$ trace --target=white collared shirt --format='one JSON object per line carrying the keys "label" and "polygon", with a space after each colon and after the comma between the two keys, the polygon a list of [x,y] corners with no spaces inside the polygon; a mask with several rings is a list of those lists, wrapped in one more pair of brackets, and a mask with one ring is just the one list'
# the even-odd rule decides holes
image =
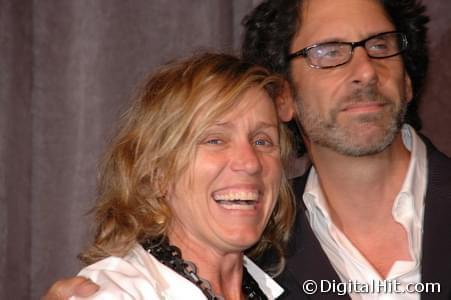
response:
{"label": "white collared shirt", "polygon": [[[81,298],[71,297],[70,300],[79,299],[119,299],[124,300],[139,299],[146,300],[150,299],[193,300],[205,300],[207,299],[200,289],[194,284],[160,262],[154,257],[145,251],[140,244],[136,244],[125,257],[109,257],[99,261],[82,269],[78,275],[89,278],[94,282],[100,286],[100,290],[89,298]],[[283,293],[283,289],[267,274],[248,258],[244,257],[243,263],[247,270],[270,300],[275,299]]]}
{"label": "white collared shirt", "polygon": [[[403,226],[408,235],[409,249],[413,261],[396,261],[384,280],[371,265],[332,221],[326,201],[321,189],[316,171],[312,166],[304,192],[303,199],[307,209],[306,214],[314,233],[339,276],[342,282],[354,282],[372,285],[382,283],[385,279],[387,285],[395,280],[400,284],[399,289],[405,289],[407,283],[417,283],[421,281],[421,261],[424,202],[427,184],[427,164],[426,147],[414,130],[408,125],[404,125],[402,129],[402,136],[404,145],[411,153],[409,167],[401,189],[394,202],[392,210],[393,218]],[[352,299],[374,300],[379,299],[402,299],[407,300],[420,299],[420,293],[406,293],[402,294],[390,293],[382,293],[384,286],[374,293],[357,293],[351,294]]]}

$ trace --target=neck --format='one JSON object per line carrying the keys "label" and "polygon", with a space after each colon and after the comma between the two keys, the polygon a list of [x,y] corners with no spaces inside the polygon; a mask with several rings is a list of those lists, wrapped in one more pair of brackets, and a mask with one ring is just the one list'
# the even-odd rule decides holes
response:
{"label": "neck", "polygon": [[171,244],[177,246],[181,251],[183,259],[193,262],[196,266],[198,276],[210,283],[214,293],[227,299],[244,299],[242,292],[243,264],[243,252],[226,252],[216,251],[210,247],[200,242],[195,238],[184,233],[170,232],[168,236]]}
{"label": "neck", "polygon": [[403,145],[401,134],[398,134],[393,143],[381,153],[373,155],[358,157],[350,157],[316,145],[311,145],[310,152],[313,162],[318,173],[320,184],[329,206],[332,219],[339,228],[345,231],[346,228],[361,228],[366,231],[365,226],[377,226],[388,220],[392,220],[392,212],[393,203],[402,186],[408,167],[410,159],[410,153]]}

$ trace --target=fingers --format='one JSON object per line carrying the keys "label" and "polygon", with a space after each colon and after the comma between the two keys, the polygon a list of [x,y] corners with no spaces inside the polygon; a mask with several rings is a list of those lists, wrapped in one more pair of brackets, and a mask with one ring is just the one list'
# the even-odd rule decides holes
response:
{"label": "fingers", "polygon": [[83,282],[75,287],[75,295],[83,297],[91,296],[93,294],[99,289],[99,286],[90,280],[89,279],[85,279]]}
{"label": "fingers", "polygon": [[80,276],[71,278],[59,280],[54,283],[47,292],[40,300],[66,300],[73,296],[86,297],[91,295],[95,293],[100,287],[94,283],[90,280],[86,278]]}

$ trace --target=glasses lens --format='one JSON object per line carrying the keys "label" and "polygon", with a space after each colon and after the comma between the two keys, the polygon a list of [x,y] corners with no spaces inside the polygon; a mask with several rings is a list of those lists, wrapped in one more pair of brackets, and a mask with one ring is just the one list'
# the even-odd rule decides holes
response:
{"label": "glasses lens", "polygon": [[396,55],[400,53],[405,49],[407,45],[406,40],[403,34],[399,33],[386,33],[374,37],[366,41],[365,47],[370,57],[381,58],[392,56]]}
{"label": "glasses lens", "polygon": [[307,50],[307,57],[311,66],[322,68],[333,67],[342,64],[346,62],[350,59],[351,55],[352,49],[351,45],[347,44],[339,43],[327,43],[323,44],[317,45]]}

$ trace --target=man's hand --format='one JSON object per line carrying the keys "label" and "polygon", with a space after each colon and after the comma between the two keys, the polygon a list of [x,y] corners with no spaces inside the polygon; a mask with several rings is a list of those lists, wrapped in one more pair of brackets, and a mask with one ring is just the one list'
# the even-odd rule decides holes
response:
{"label": "man's hand", "polygon": [[70,296],[86,297],[91,295],[95,293],[100,287],[94,283],[90,280],[86,278],[82,277],[74,277],[72,278],[64,279],[56,281],[42,298],[41,300],[67,300]]}

